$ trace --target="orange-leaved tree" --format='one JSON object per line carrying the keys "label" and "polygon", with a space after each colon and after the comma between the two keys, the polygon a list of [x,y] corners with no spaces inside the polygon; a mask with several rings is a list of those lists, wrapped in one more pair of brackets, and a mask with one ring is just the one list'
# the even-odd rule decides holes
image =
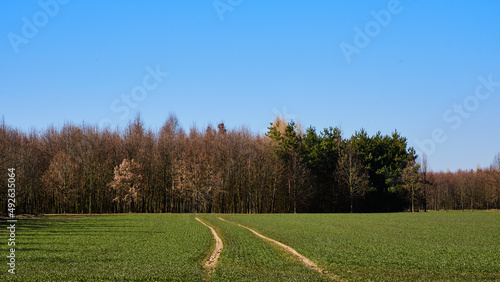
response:
{"label": "orange-leaved tree", "polygon": [[124,159],[121,164],[115,167],[114,172],[114,179],[109,185],[116,194],[116,197],[112,200],[119,203],[121,211],[128,208],[128,212],[133,212],[137,205],[138,199],[142,196],[143,184],[142,166],[133,159],[130,162],[128,159]]}

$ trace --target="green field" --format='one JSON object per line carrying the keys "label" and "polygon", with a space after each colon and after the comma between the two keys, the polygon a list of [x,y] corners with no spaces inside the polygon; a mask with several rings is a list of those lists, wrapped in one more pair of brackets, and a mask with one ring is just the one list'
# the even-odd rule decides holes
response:
{"label": "green field", "polygon": [[[82,216],[46,216],[33,219],[17,221],[19,228],[16,235],[16,267],[17,273],[15,277],[21,281],[88,280],[138,280],[148,278],[155,280],[173,279],[180,280],[201,280],[205,274],[200,265],[210,252],[212,236],[209,230],[194,219],[194,215],[138,214],[128,214],[124,215]],[[7,265],[2,262],[2,279],[6,277]],[[2,254],[8,251],[4,248]]]}
{"label": "green field", "polygon": [[329,281],[326,278],[297,261],[290,255],[279,248],[272,245],[259,238],[247,230],[236,225],[222,221],[213,216],[200,216],[203,220],[216,228],[217,233],[221,235],[224,245],[219,264],[211,278],[217,281],[233,281],[237,280],[254,281],[288,281],[292,280],[307,281]]}
{"label": "green field", "polygon": [[289,245],[322,267],[348,280],[366,279],[387,280],[415,279],[434,280],[500,280],[500,212],[466,212],[456,211],[454,212],[402,213],[390,214],[328,214],[266,215],[225,215],[224,218],[252,227],[260,233]]}
{"label": "green field", "polygon": [[[500,212],[446,212],[379,214],[308,214],[222,215],[202,214],[196,215],[215,229],[225,244],[217,266],[211,274],[201,267],[212,251],[215,243],[209,229],[195,220],[195,214],[138,214],[83,216],[46,216],[18,221],[16,235],[16,277],[7,273],[7,243],[2,244],[5,261],[0,279],[11,278],[21,281],[86,280],[169,280],[198,281],[202,280],[223,281],[245,280],[250,281],[305,280],[309,281],[328,280],[326,276],[309,269],[281,248],[259,238],[249,231],[231,223],[220,221],[217,216],[251,227],[264,235],[289,245],[325,269],[347,280],[399,280],[403,279],[446,280],[500,280]],[[7,230],[3,229],[2,237],[6,243]]]}

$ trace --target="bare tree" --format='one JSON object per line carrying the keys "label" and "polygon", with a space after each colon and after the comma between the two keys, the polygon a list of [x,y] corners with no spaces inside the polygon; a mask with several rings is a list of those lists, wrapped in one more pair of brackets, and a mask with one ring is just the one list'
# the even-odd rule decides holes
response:
{"label": "bare tree", "polygon": [[497,153],[495,156],[491,165],[491,169],[496,171],[500,172],[500,153]]}
{"label": "bare tree", "polygon": [[79,167],[66,152],[61,150],[53,158],[48,169],[43,176],[43,182],[48,192],[52,194],[54,207],[57,212],[64,212],[68,210],[68,206],[64,206],[74,201],[76,205],[76,210],[78,213],[78,200],[77,196],[80,172],[79,174]]}
{"label": "bare tree", "polygon": [[421,163],[421,183],[423,188],[422,203],[425,212],[427,211],[427,207],[428,187],[431,183],[428,178],[427,174],[428,172],[427,159],[427,155],[423,152]]}
{"label": "bare tree", "polygon": [[341,155],[338,161],[337,169],[337,173],[340,177],[341,185],[346,186],[349,192],[350,204],[350,212],[353,213],[354,209],[354,199],[360,197],[364,197],[365,194],[369,187],[368,174],[367,174],[349,142],[347,144],[344,150],[342,150]]}

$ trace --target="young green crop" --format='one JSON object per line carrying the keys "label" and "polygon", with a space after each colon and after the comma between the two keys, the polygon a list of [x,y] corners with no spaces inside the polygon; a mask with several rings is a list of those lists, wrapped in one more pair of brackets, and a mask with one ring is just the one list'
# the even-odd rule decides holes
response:
{"label": "young green crop", "polygon": [[349,280],[365,279],[454,280],[500,280],[500,212],[482,212],[446,212],[379,214],[287,214],[265,215],[223,215],[222,217],[253,228],[265,235],[289,245],[327,270]]}
{"label": "young green crop", "polygon": [[180,280],[200,281],[206,276],[201,264],[210,252],[212,236],[209,230],[194,219],[193,215],[149,214],[128,214],[126,215],[77,216],[49,216],[17,221],[19,228],[16,240],[16,266],[17,272],[15,276],[8,274],[4,265],[0,279],[13,278],[20,281],[91,280]]}
{"label": "young green crop", "polygon": [[[81,216],[48,216],[19,220],[16,226],[16,276],[12,277],[7,272],[8,265],[4,264],[0,279],[13,278],[18,281],[89,280],[170,280],[190,281],[209,280],[219,281],[250,280],[261,281],[294,280],[308,281],[327,280],[326,276],[309,269],[279,247],[259,238],[249,231],[234,224],[221,221],[214,215],[197,215],[216,230],[224,242],[224,247],[214,272],[209,275],[201,266],[213,250],[214,240],[209,229],[195,220],[193,214],[126,214],[122,215]],[[350,280],[500,280],[500,212],[443,212],[384,214],[311,214],[219,215],[224,218],[248,226],[265,235],[288,245],[330,272]],[[3,253],[7,254],[8,245],[4,243],[1,248]]]}
{"label": "young green crop", "polygon": [[211,277],[213,281],[289,281],[293,280],[298,281],[330,281],[327,277],[316,272],[310,269],[282,249],[256,236],[248,230],[231,223],[221,221],[212,215],[202,215],[203,220],[212,226],[223,240],[224,244],[224,248],[219,259],[219,263]]}

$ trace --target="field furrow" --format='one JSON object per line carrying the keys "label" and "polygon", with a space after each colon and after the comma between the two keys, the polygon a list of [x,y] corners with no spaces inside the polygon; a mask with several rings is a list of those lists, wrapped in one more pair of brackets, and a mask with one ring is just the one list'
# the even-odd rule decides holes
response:
{"label": "field furrow", "polygon": [[203,215],[201,218],[215,228],[217,232],[221,237],[224,242],[224,248],[215,271],[211,277],[214,281],[332,281],[329,278],[307,267],[296,259],[295,257],[274,244],[267,242],[256,236],[250,231],[234,224],[222,221],[213,215]]}
{"label": "field furrow", "polygon": [[[277,245],[294,256],[295,257],[301,262],[305,264],[308,267],[322,274],[325,274],[333,279],[340,280],[340,278],[336,275],[325,270],[317,266],[318,265],[306,257],[299,253],[294,249],[280,242],[265,236],[246,226],[237,223],[233,223],[252,232],[253,233],[257,236],[272,243]],[[220,217],[218,217],[221,221],[230,222]]]}
{"label": "field furrow", "polygon": [[[375,214],[145,214],[43,216],[18,220],[16,227],[16,276],[10,276],[7,271],[8,265],[4,264],[0,280],[31,281],[115,281],[119,280],[190,281],[331,281],[330,277],[308,267],[294,255],[275,242],[280,242],[312,261],[317,267],[344,280],[423,280],[500,281],[500,212],[476,212],[446,212]],[[196,216],[214,230],[224,246],[215,264],[207,272],[203,267],[207,260],[213,262],[214,236],[211,230],[196,220]],[[2,244],[2,252],[7,253],[8,244]],[[256,233],[276,241],[263,240]],[[218,216],[229,221],[221,221]]]}
{"label": "field furrow", "polygon": [[216,267],[221,251],[222,253],[223,247],[223,243],[222,241],[214,229],[210,226],[205,223],[197,217],[195,219],[210,229],[215,240],[215,247],[212,253],[209,258],[204,264],[203,266],[211,271],[212,269]]}
{"label": "field furrow", "polygon": [[386,280],[461,280],[466,281],[489,280],[500,280],[500,212],[443,212],[380,214],[289,214],[245,215],[241,214],[223,215],[226,219],[242,224],[292,247],[305,256],[317,262],[318,266],[349,280],[365,279]]}

